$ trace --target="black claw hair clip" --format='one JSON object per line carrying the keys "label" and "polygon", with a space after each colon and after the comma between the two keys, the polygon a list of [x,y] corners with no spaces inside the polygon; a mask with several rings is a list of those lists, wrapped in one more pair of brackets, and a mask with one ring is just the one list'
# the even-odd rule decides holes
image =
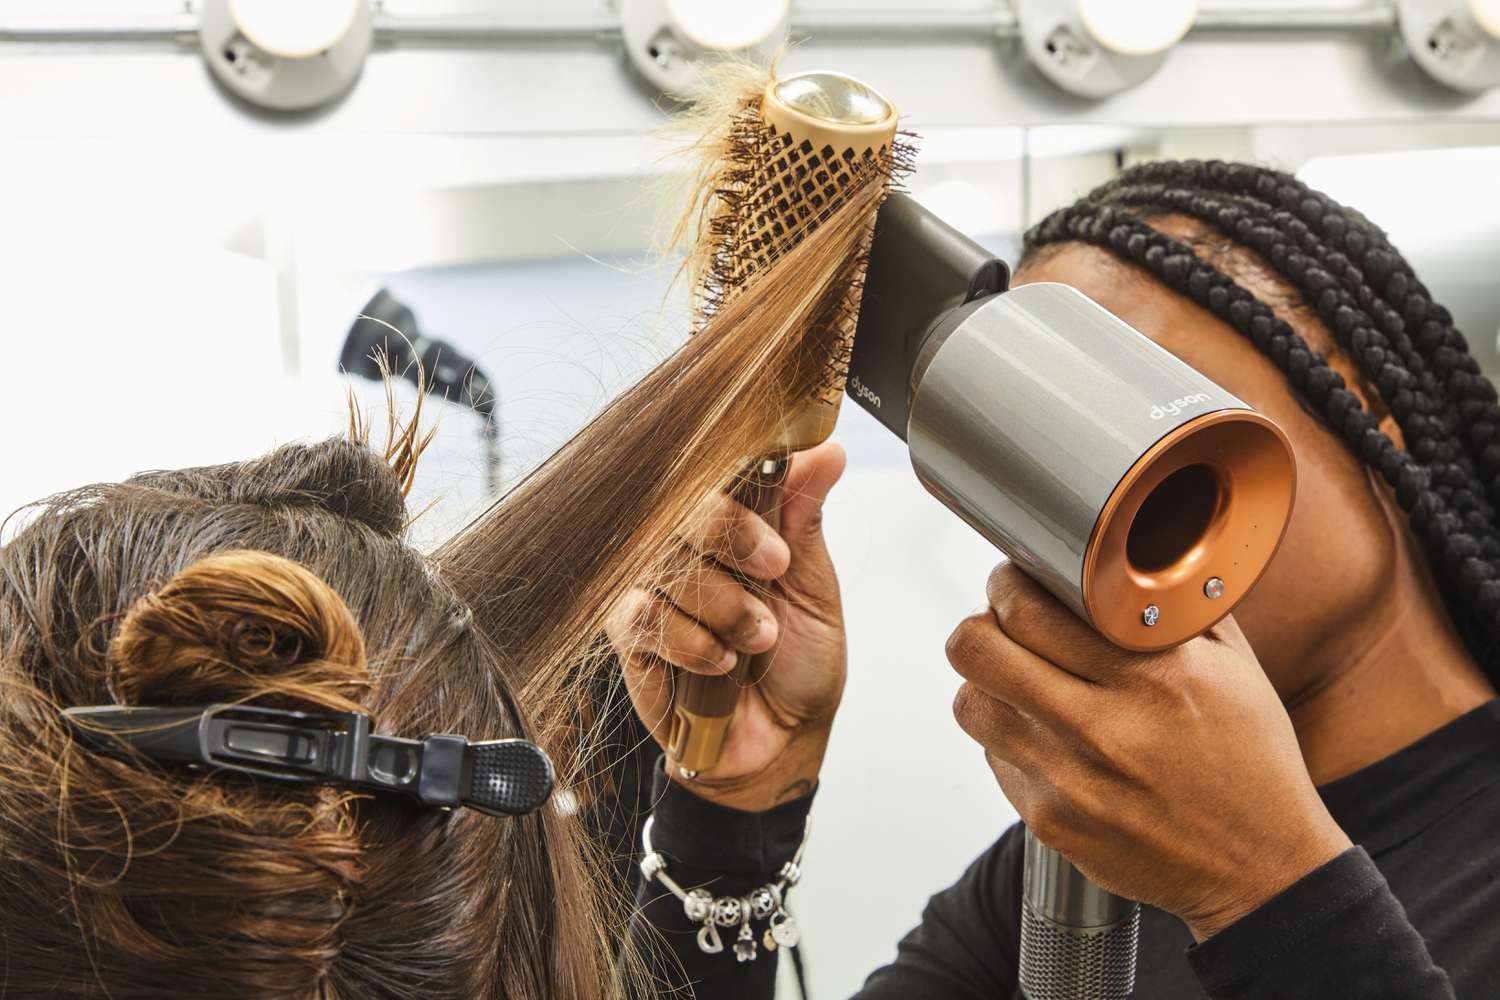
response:
{"label": "black claw hair clip", "polygon": [[464,806],[491,815],[520,815],[535,811],[547,801],[555,785],[554,767],[543,749],[523,738],[473,742],[459,735],[430,735],[420,740],[371,735],[369,715],[361,713],[322,713],[217,704],[179,707],[96,706],[68,708],[61,714],[85,743],[104,752],[124,744],[156,760],[231,771],[284,781],[339,784],[384,793],[400,793],[434,809]]}

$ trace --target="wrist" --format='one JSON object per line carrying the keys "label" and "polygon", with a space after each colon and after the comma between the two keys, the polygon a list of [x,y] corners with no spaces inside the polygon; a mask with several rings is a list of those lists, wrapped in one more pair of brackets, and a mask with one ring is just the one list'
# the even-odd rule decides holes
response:
{"label": "wrist", "polygon": [[1294,846],[1262,855],[1276,858],[1276,863],[1245,870],[1246,878],[1200,912],[1182,916],[1196,942],[1202,943],[1257,910],[1308,875],[1348,850],[1353,843],[1325,811],[1321,818]]}
{"label": "wrist", "polygon": [[810,731],[799,731],[782,751],[764,768],[752,774],[725,778],[701,775],[691,779],[685,778],[668,757],[667,772],[673,782],[691,791],[694,795],[717,804],[747,812],[762,812],[809,794],[816,788],[829,737],[829,729],[824,727]]}
{"label": "wrist", "polygon": [[746,811],[709,800],[669,777],[667,769],[658,769],[653,777],[651,814],[655,819],[654,844],[674,865],[685,886],[692,887],[714,879],[714,894],[741,892],[773,876],[792,855],[805,832],[815,794],[795,798],[762,812]]}

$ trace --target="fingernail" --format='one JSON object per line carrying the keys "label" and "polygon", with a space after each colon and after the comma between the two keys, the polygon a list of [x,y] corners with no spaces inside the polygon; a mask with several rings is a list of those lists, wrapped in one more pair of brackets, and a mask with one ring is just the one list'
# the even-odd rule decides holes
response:
{"label": "fingernail", "polygon": [[784,571],[790,561],[790,550],[786,542],[778,533],[763,524],[757,534],[756,545],[751,557],[767,574],[778,574]]}
{"label": "fingernail", "polygon": [[791,556],[789,545],[781,535],[772,533],[771,542],[766,549],[766,559],[771,572],[779,574],[790,566]]}
{"label": "fingernail", "polygon": [[725,671],[731,670],[737,665],[738,659],[738,654],[732,650],[727,650],[718,661],[718,665]]}
{"label": "fingernail", "polygon": [[773,618],[766,617],[759,620],[756,636],[756,641],[768,644],[774,640],[776,632],[776,624]]}

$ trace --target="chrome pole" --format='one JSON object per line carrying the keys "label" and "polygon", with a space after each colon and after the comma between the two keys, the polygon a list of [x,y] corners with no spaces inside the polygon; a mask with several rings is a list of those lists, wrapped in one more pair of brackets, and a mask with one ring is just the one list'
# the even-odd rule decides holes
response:
{"label": "chrome pole", "polygon": [[[507,45],[549,42],[615,44],[622,35],[617,17],[605,10],[577,12],[554,11],[543,8],[502,13],[434,15],[393,15],[376,5],[375,36],[382,43],[475,44]],[[824,41],[894,38],[955,39],[1013,38],[1019,35],[1019,22],[1013,4],[1003,0],[990,9],[978,11],[908,10],[870,11],[806,11],[792,16],[791,33]],[[1395,7],[1386,1],[1353,8],[1216,8],[1201,11],[1190,34],[1330,32],[1358,33],[1393,30],[1398,22]],[[140,42],[195,43],[198,26],[197,11],[189,5],[182,14],[124,20],[69,20],[54,18],[15,18],[0,20],[0,43],[119,43]]]}

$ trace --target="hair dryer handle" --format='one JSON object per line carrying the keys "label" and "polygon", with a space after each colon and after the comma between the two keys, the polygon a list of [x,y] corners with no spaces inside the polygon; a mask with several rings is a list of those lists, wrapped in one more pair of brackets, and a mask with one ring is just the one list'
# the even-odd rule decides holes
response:
{"label": "hair dryer handle", "polygon": [[1140,904],[1112,894],[1092,883],[1057,851],[1044,845],[1027,829],[1025,833],[1019,967],[1019,982],[1026,1000],[1125,1000],[1134,990],[1139,928]]}
{"label": "hair dryer handle", "polygon": [[[717,764],[742,687],[755,681],[749,670],[754,656],[741,653],[734,669],[727,674],[710,676],[681,670],[676,671],[668,746],[668,752],[682,771],[691,775],[710,769]],[[762,459],[742,473],[739,484],[731,494],[735,500],[759,515],[775,530],[779,530],[782,489],[789,464],[787,456]],[[759,585],[737,574],[740,583],[753,590],[761,589]]]}

